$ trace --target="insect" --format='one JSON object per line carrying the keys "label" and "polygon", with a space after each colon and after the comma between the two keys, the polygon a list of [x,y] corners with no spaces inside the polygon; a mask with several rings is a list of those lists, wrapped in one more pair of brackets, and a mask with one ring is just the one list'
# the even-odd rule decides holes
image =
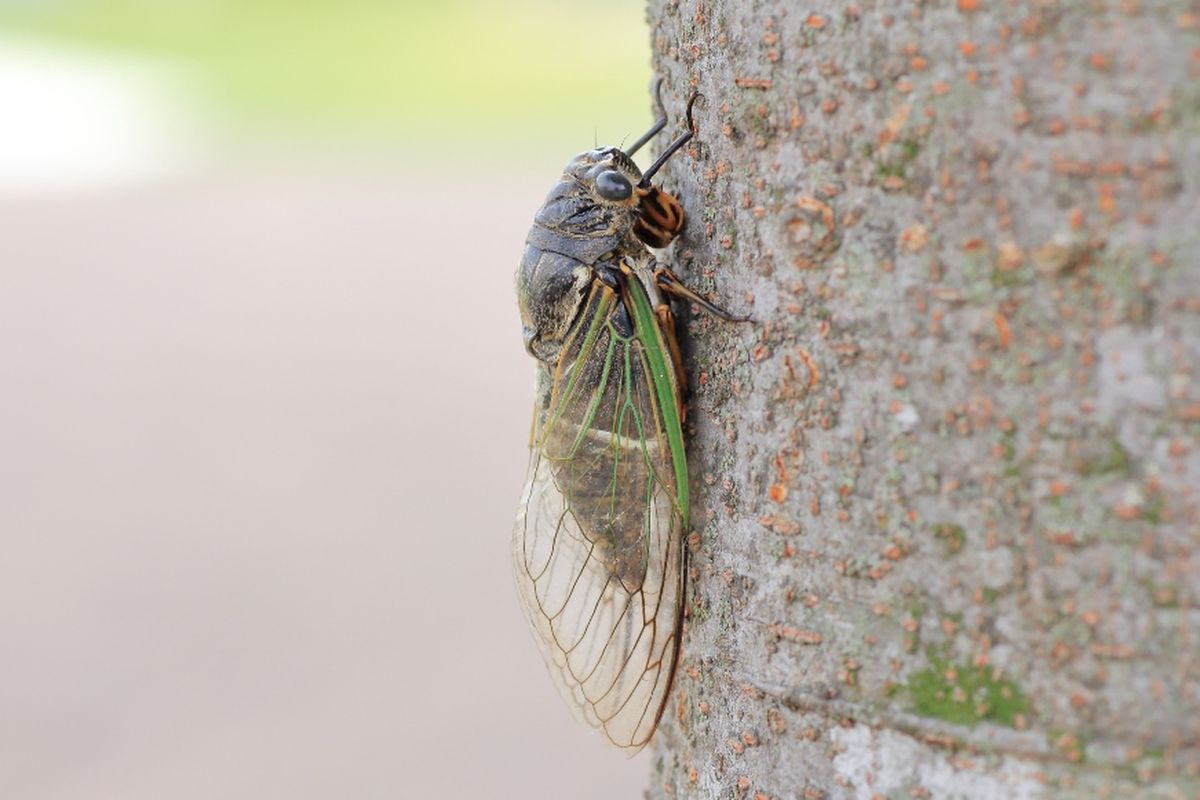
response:
{"label": "insect", "polygon": [[692,109],[698,94],[687,105],[688,130],[670,143],[643,174],[631,156],[667,126],[666,114],[627,150],[607,146],[582,153],[570,161],[535,218],[516,277],[525,346],[538,365],[529,469],[514,527],[514,569],[522,605],[544,659],[565,700],[580,719],[601,730],[612,743],[634,754],[650,740],[665,709],[679,657],[686,575],[682,536],[689,523],[688,477],[682,430],[684,375],[670,299],[688,300],[725,319],[742,321],[687,288],[650,250],[670,244],[683,229],[684,215],[680,201],[651,182],[657,171],[693,136]]}

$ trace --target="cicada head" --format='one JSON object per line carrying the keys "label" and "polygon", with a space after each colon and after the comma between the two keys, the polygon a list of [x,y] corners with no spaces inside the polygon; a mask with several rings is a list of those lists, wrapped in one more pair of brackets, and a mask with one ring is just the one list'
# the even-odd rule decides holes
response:
{"label": "cicada head", "polygon": [[596,149],[579,154],[567,164],[559,181],[551,191],[535,218],[535,226],[576,241],[572,244],[562,243],[573,255],[588,263],[594,263],[597,257],[618,247],[632,230],[640,198],[636,188],[642,174],[632,160],[619,149],[610,147]]}
{"label": "cicada head", "polygon": [[684,219],[682,206],[676,198],[645,179],[631,157],[618,148],[608,147],[589,151],[576,156],[567,167],[567,173],[572,175],[581,187],[585,187],[598,205],[619,208],[624,213],[614,214],[614,221],[619,225],[626,226],[642,243],[655,248],[663,248],[670,244],[682,230]]}

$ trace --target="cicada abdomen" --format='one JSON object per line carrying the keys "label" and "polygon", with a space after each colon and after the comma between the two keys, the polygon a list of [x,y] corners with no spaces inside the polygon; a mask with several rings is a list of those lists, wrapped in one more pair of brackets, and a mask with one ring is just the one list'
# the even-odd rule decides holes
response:
{"label": "cicada abdomen", "polygon": [[671,143],[643,175],[630,156],[667,124],[665,118],[627,150],[600,147],[574,157],[536,215],[516,279],[527,350],[537,359],[537,388],[529,470],[514,530],[514,568],[523,608],[555,682],[575,714],[633,753],[649,742],[667,703],[680,650],[685,586],[683,534],[688,524],[688,477],[681,422],[683,378],[669,296],[685,297],[724,317],[737,320],[692,292],[648,249],[668,245],[682,230],[685,215],[678,200],[650,182],[655,172],[692,136],[690,130]]}

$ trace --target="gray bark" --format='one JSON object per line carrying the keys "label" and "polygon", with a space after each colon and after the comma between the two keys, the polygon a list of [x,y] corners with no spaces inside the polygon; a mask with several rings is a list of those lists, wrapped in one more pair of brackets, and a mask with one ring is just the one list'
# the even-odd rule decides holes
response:
{"label": "gray bark", "polygon": [[674,119],[693,90],[701,92],[695,143],[666,169],[665,186],[683,199],[690,225],[674,251],[676,268],[695,286],[757,322],[745,327],[691,314],[683,332],[693,387],[688,419],[693,487],[689,614],[676,694],[656,741],[650,798],[1023,797],[1200,797],[1200,304],[1200,79],[1200,6],[1185,2],[918,0],[788,3],[753,0],[650,0],[654,62]]}

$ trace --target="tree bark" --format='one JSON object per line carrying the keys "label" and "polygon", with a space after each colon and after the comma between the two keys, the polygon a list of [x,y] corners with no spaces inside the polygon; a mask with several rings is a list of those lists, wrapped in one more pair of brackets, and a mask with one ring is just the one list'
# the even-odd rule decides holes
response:
{"label": "tree bark", "polygon": [[666,169],[665,186],[684,200],[690,226],[675,248],[674,265],[695,287],[756,323],[739,327],[699,313],[686,319],[693,496],[688,620],[677,690],[656,741],[650,798],[1199,797],[1200,775],[1200,353],[1200,8],[1195,3],[1124,0],[900,0],[796,4],[748,0],[649,0],[654,60],[674,120],[693,91],[700,92],[694,144]]}

